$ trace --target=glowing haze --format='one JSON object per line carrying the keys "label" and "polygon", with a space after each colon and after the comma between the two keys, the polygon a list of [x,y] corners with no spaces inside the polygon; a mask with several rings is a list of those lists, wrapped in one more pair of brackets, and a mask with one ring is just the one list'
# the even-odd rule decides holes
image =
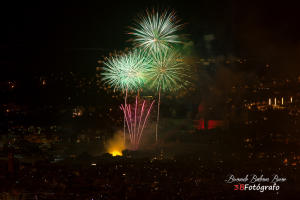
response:
{"label": "glowing haze", "polygon": [[108,141],[106,145],[106,151],[113,156],[122,156],[122,151],[125,150],[125,146],[123,140],[123,133],[122,131],[118,131],[113,137],[113,138]]}

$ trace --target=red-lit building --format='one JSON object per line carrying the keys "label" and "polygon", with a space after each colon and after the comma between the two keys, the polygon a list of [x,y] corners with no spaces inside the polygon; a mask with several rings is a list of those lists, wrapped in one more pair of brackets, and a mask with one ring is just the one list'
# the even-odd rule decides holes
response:
{"label": "red-lit building", "polygon": [[225,126],[225,124],[224,120],[221,120],[211,119],[205,115],[205,107],[201,104],[199,104],[198,109],[198,117],[201,119],[198,119],[194,120],[194,128],[197,130],[209,130],[217,128],[220,128]]}

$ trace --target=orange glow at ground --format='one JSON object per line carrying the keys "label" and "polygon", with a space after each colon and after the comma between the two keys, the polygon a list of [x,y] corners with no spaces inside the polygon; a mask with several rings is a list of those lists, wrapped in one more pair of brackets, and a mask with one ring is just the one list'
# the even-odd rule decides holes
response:
{"label": "orange glow at ground", "polygon": [[108,152],[113,156],[122,156],[122,152],[117,150],[115,150],[111,152]]}
{"label": "orange glow at ground", "polygon": [[115,133],[113,137],[107,142],[106,147],[106,152],[107,152],[113,156],[122,156],[122,151],[125,150],[124,140],[123,136],[123,132],[119,131],[120,132]]}

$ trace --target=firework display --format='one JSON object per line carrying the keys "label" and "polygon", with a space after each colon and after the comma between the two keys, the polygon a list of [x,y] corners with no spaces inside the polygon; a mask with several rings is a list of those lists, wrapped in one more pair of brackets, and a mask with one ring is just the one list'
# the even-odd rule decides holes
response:
{"label": "firework display", "polygon": [[131,28],[132,32],[128,33],[133,36],[133,41],[136,46],[141,47],[147,50],[156,51],[156,52],[161,50],[166,49],[177,43],[182,43],[177,33],[181,29],[182,25],[176,19],[175,12],[170,12],[166,11],[161,13],[153,10],[153,12],[147,11],[145,15],[140,17],[136,21],[135,26]]}
{"label": "firework display", "polygon": [[138,99],[136,96],[135,105],[127,104],[121,105],[120,109],[124,112],[125,120],[127,125],[128,131],[130,138],[131,143],[134,150],[138,149],[139,144],[141,139],[144,128],[152,108],[154,102],[153,100],[149,107],[146,106],[146,101],[144,100],[142,104],[139,104]]}
{"label": "firework display", "polygon": [[[112,56],[104,62],[103,82],[118,90],[125,91],[124,105],[120,106],[124,113],[124,145],[126,141],[126,124],[129,132],[131,142],[136,148],[138,145],[141,132],[131,128],[133,127],[130,104],[127,106],[128,90],[139,92],[143,87],[145,88],[152,89],[158,92],[157,118],[155,136],[155,141],[158,142],[158,126],[160,109],[161,93],[167,91],[172,92],[184,87],[190,82],[187,81],[188,73],[188,69],[183,61],[183,57],[175,50],[174,45],[182,42],[181,41],[178,32],[182,27],[176,19],[175,12],[170,12],[166,11],[161,13],[153,10],[152,12],[146,11],[145,15],[140,17],[136,22],[135,26],[131,28],[132,32],[129,34],[133,36],[132,40],[136,48],[127,54]],[[152,108],[153,101],[151,105]]]}
{"label": "firework display", "polygon": [[0,45],[1,56],[0,95],[0,200],[136,200],[141,198],[147,200],[161,200],[266,199],[289,200],[300,199],[300,50],[299,1],[232,1],[204,0],[191,2],[166,0],[152,1],[110,1],[100,0],[66,4],[44,1],[4,2],[2,32],[5,36]]}

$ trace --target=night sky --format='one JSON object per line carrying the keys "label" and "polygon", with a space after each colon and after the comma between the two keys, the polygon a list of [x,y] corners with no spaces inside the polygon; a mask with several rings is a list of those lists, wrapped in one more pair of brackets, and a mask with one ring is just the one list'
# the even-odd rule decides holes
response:
{"label": "night sky", "polygon": [[[253,1],[243,1],[233,0],[229,1],[207,0],[199,0],[197,4],[192,1],[133,1],[102,1],[63,2],[45,1],[34,2],[22,1],[21,3],[16,1],[1,5],[1,32],[0,51],[1,79],[11,77],[23,76],[27,73],[46,73],[54,71],[72,71],[90,75],[94,74],[97,61],[103,56],[114,50],[121,50],[129,46],[127,32],[128,28],[139,13],[143,12],[147,8],[157,7],[174,9],[177,13],[179,18],[186,24],[183,31],[194,43],[194,48],[197,56],[211,57],[221,55],[233,55],[253,59],[262,64],[271,63],[273,74],[292,74],[300,72],[298,65],[300,52],[299,27],[299,8],[295,1]],[[212,44],[213,52],[207,52],[204,46],[203,35],[213,34],[215,38]]]}

